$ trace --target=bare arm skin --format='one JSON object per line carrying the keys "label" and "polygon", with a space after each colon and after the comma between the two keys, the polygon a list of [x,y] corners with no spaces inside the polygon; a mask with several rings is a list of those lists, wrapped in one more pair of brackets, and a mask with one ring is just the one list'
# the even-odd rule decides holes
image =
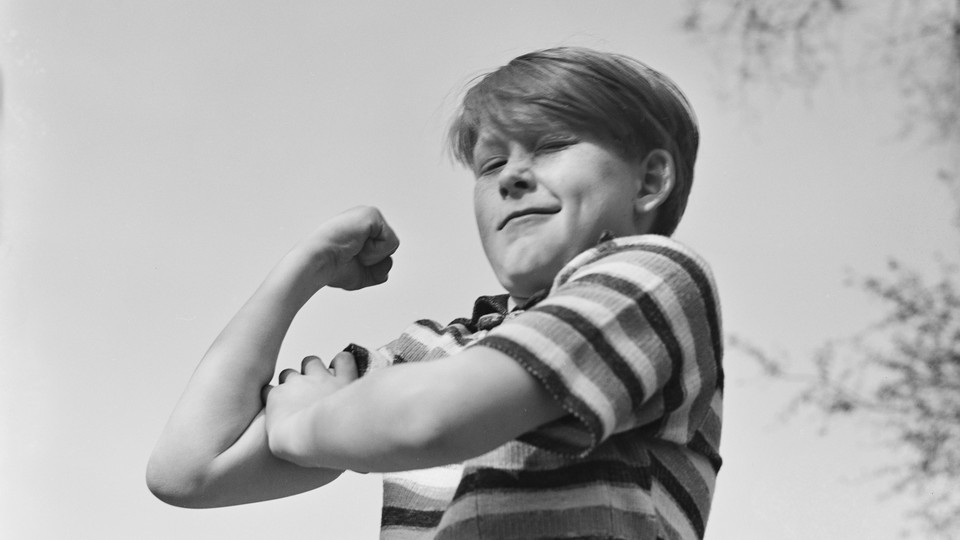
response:
{"label": "bare arm skin", "polygon": [[494,349],[478,347],[465,350],[452,358],[431,362],[398,365],[371,373],[351,385],[338,387],[323,385],[333,377],[324,370],[306,366],[303,374],[290,374],[284,383],[270,391],[267,400],[267,424],[270,449],[279,457],[305,467],[329,467],[381,472],[422,468],[457,462],[483,454],[541,425],[564,415],[565,411],[534,377],[512,358]]}
{"label": "bare arm skin", "polygon": [[[330,286],[352,290],[385,282],[392,263],[391,255],[399,245],[396,236],[376,209],[357,207],[325,223],[281,260],[262,284],[219,335],[201,361],[174,410],[152,454],[147,469],[147,483],[152,492],[167,503],[188,507],[224,506],[271,499],[306,491],[330,482],[340,474],[342,468],[305,468],[275,457],[269,450],[260,391],[273,377],[280,345],[296,313],[321,287]],[[349,377],[342,374],[334,386],[348,384]]]}

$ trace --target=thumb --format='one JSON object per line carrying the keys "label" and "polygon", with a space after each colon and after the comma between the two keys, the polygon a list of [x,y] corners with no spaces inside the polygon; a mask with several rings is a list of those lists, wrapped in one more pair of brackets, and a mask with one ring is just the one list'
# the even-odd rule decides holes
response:
{"label": "thumb", "polygon": [[261,399],[263,406],[266,406],[269,394],[274,387],[273,385],[267,384],[262,387],[260,394]]}

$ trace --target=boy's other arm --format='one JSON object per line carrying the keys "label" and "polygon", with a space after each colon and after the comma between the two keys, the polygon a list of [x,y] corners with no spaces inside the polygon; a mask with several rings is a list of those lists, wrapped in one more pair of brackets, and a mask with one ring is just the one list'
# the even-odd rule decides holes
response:
{"label": "boy's other arm", "polygon": [[[440,361],[398,365],[371,373],[356,382],[299,410],[284,407],[282,402],[273,403],[275,394],[283,385],[271,391],[267,407],[267,426],[271,449],[278,457],[306,467],[329,467],[380,472],[423,468],[462,461],[485,453],[543,424],[563,416],[567,413],[536,378],[511,357],[492,348],[474,347]],[[302,377],[331,377],[329,373],[317,371]]]}
{"label": "boy's other arm", "polygon": [[296,313],[317,290],[326,285],[353,290],[384,282],[387,276],[398,241],[377,210],[357,207],[325,223],[281,260],[262,284],[219,335],[201,361],[174,410],[152,454],[147,469],[147,485],[160,499],[177,506],[198,507],[223,506],[276,498],[312,489],[337,478],[341,470],[306,469],[278,459],[269,451],[260,390],[272,379],[281,343]]}

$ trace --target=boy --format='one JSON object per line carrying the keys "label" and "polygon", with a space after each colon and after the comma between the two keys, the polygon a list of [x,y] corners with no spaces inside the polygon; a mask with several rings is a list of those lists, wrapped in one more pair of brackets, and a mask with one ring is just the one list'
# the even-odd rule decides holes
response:
{"label": "boy", "polygon": [[710,272],[698,257],[669,238],[682,215],[691,184],[699,136],[691,109],[678,89],[662,75],[631,59],[584,49],[564,48],[529,53],[486,76],[467,93],[449,137],[455,156],[475,172],[475,213],[484,251],[507,295],[479,298],[470,317],[445,326],[420,320],[378,352],[352,346],[334,358],[328,371],[317,357],[305,358],[300,371],[283,370],[277,387],[268,387],[282,338],[297,311],[323,285],[355,290],[386,281],[398,239],[375,208],[355,208],[328,221],[286,255],[211,346],[174,411],[148,465],[148,483],[158,497],[173,504],[195,507],[230,505],[285,496],[324,485],[346,470],[387,472],[385,480],[382,538],[702,538],[718,471],[722,380],[719,306]]}

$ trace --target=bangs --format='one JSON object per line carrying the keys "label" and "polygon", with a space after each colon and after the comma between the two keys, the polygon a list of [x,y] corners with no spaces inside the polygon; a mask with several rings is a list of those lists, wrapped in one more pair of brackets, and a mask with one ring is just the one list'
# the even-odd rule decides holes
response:
{"label": "bangs", "polygon": [[[485,76],[466,93],[459,113],[452,122],[449,134],[449,146],[455,159],[468,166],[472,166],[473,151],[481,131],[485,129],[519,140],[527,141],[548,133],[568,131],[591,135],[624,149],[640,141],[631,140],[630,131],[624,124],[624,107],[616,105],[623,100],[615,98],[613,90],[590,74],[576,73],[575,67],[558,64],[534,64],[521,57],[500,69]],[[612,104],[614,110],[605,110],[603,104]]]}

